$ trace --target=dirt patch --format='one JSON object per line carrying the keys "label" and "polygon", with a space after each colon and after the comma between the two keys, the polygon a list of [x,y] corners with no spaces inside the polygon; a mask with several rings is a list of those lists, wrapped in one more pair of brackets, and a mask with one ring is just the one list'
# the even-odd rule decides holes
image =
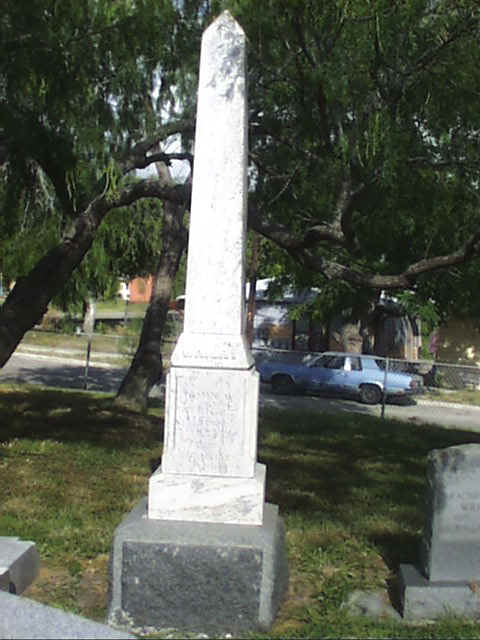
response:
{"label": "dirt patch", "polygon": [[93,560],[89,561],[89,565],[83,573],[78,585],[78,605],[84,615],[92,619],[104,622],[105,618],[108,601],[108,555],[102,554]]}
{"label": "dirt patch", "polygon": [[62,608],[71,612],[82,615],[91,619],[104,622],[106,613],[108,594],[108,554],[102,554],[93,559],[86,560],[74,571],[63,567],[43,566],[37,579],[23,594],[24,596],[45,604]]}
{"label": "dirt patch", "polygon": [[38,577],[34,583],[24,591],[22,595],[26,597],[47,604],[52,605],[56,604],[52,600],[52,593],[56,593],[60,590],[68,589],[71,587],[72,577],[68,570],[64,568],[44,566],[41,566],[40,572]]}

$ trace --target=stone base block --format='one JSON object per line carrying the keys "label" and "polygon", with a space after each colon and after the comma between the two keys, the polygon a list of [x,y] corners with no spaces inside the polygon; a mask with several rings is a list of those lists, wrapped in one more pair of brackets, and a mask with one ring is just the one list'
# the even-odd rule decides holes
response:
{"label": "stone base block", "polygon": [[149,519],[176,520],[230,524],[262,525],[264,513],[266,470],[265,465],[256,463],[255,476],[251,478],[237,478],[165,473],[159,468],[151,477],[149,482],[148,515]]}
{"label": "stone base block", "polygon": [[435,619],[447,615],[465,616],[471,618],[480,618],[480,586],[477,582],[429,581],[412,565],[400,565],[400,582],[403,605],[403,618],[407,621],[413,621],[427,619]]}
{"label": "stone base block", "polygon": [[24,640],[28,638],[30,640],[118,640],[135,640],[135,636],[74,614],[69,613],[34,601],[24,597],[20,598],[10,594],[0,592],[0,638]]}
{"label": "stone base block", "polygon": [[40,560],[34,543],[29,541],[22,541],[16,537],[0,536],[0,589],[15,594],[20,594],[35,580],[38,575],[40,567]]}
{"label": "stone base block", "polygon": [[288,572],[283,525],[275,505],[265,504],[264,524],[260,526],[153,520],[148,518],[144,498],[117,528],[110,560],[110,589],[108,619],[109,624],[139,634],[156,633],[171,629],[217,635],[269,628],[285,595],[288,583]]}

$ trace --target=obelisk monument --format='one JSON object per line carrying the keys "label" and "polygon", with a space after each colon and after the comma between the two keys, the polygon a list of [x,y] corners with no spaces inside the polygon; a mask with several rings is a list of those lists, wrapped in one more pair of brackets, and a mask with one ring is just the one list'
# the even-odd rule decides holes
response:
{"label": "obelisk monument", "polygon": [[116,530],[111,565],[111,592],[108,619],[112,624],[138,632],[152,633],[170,628],[188,631],[224,634],[270,627],[287,588],[288,575],[283,526],[276,506],[265,502],[265,466],[257,462],[257,425],[259,380],[245,336],[245,265],[247,186],[247,111],[245,33],[227,10],[206,29],[202,40],[188,258],[184,330],[173,353],[167,381],[164,449],[161,466],[150,478],[148,498],[137,505]]}
{"label": "obelisk monument", "polygon": [[245,336],[245,260],[247,200],[247,106],[245,60],[245,34],[229,13],[225,12],[205,32],[202,41],[187,272],[184,330],[173,353],[167,381],[164,453],[161,468],[150,480],[148,511],[149,518],[177,519],[205,522],[261,524],[263,520],[265,467],[257,463],[257,421],[259,380]]}

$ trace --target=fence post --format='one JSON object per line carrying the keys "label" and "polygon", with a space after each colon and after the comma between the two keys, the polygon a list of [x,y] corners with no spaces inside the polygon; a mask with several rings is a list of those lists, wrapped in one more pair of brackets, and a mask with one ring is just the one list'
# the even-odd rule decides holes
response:
{"label": "fence post", "polygon": [[86,358],[84,376],[84,390],[88,390],[88,376],[90,357],[91,349],[92,337],[92,333],[89,332],[88,336],[88,340]]}
{"label": "fence post", "polygon": [[381,418],[383,419],[385,416],[386,391],[387,380],[389,365],[389,359],[387,356],[385,359],[385,368],[384,377],[383,390],[382,399]]}

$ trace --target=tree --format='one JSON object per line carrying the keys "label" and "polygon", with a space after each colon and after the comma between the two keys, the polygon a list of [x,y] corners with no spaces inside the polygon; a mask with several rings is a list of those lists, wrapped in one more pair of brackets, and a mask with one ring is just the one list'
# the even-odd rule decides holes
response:
{"label": "tree", "polygon": [[[193,124],[185,109],[183,118],[176,121],[162,111],[175,104],[172,82],[181,83],[181,64],[188,65],[192,42],[198,40],[201,27],[187,8],[180,12],[169,0],[124,0],[114,3],[102,0],[53,2],[49,0],[12,1],[6,3],[0,24],[2,53],[0,65],[0,139],[3,185],[2,223],[7,228],[17,229],[37,186],[47,180],[54,202],[40,212],[41,222],[48,226],[52,209],[60,212],[60,242],[53,233],[48,250],[17,283],[0,310],[0,365],[5,363],[26,331],[39,321],[51,299],[61,291],[90,248],[103,221],[110,211],[128,206],[142,198],[168,199],[184,205],[189,199],[189,188],[151,179],[133,181],[128,177],[135,169],[144,168],[159,159],[170,160],[186,155],[150,153],[162,141],[175,134],[191,137]],[[160,89],[156,114],[149,103],[156,78]]]}
{"label": "tree", "polygon": [[480,122],[474,93],[480,74],[478,46],[480,10],[476,2],[423,1],[389,2],[264,2],[259,16],[246,1],[234,3],[250,41],[251,157],[256,170],[249,219],[250,226],[276,243],[304,270],[318,274],[317,281],[343,280],[371,290],[411,288],[421,276],[437,269],[461,265],[478,256],[480,237],[477,178],[480,159],[478,141]]}
{"label": "tree", "polygon": [[[161,346],[175,279],[181,258],[186,245],[187,232],[184,226],[184,206],[167,201],[164,205],[164,212],[161,233],[161,248],[155,270],[150,302],[144,320],[137,350],[127,373],[121,384],[115,400],[116,404],[143,411],[147,408],[149,391],[160,378],[163,371]],[[157,171],[160,179],[169,180],[173,182],[167,167],[162,163],[157,163]]]}
{"label": "tree", "polygon": [[[42,178],[48,181],[62,215],[61,236],[10,293],[0,312],[0,364],[6,361],[23,335],[40,317],[83,259],[107,215],[142,198],[155,198],[189,210],[190,183],[172,184],[171,179],[129,181],[130,173],[158,161],[192,160],[193,116],[200,35],[204,25],[225,6],[231,9],[246,31],[250,45],[249,59],[251,176],[249,206],[249,226],[281,248],[298,276],[321,285],[339,280],[375,293],[382,289],[418,289],[429,272],[463,265],[477,257],[480,239],[477,178],[480,125],[475,93],[480,73],[478,38],[480,11],[475,0],[333,0],[264,0],[261,13],[251,0],[171,2],[167,0],[90,0],[83,2],[43,0],[7,0],[0,24],[0,158],[3,162],[3,227],[16,228]],[[174,135],[179,136],[179,150],[172,154],[157,149]],[[150,100],[156,77],[160,86],[154,109]],[[41,218],[48,222],[48,207]]]}

